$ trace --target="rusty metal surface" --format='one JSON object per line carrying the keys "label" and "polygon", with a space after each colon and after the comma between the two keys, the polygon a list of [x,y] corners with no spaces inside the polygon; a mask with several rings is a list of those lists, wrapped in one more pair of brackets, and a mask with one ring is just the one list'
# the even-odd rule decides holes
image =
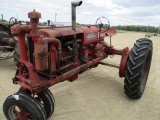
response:
{"label": "rusty metal surface", "polygon": [[27,51],[27,47],[25,41],[25,35],[23,34],[19,34],[18,37],[19,40],[18,41],[20,52],[20,61],[26,62],[27,60],[28,62]]}
{"label": "rusty metal surface", "polygon": [[108,55],[106,54],[108,53],[104,52],[104,48],[103,44],[98,43],[95,47],[95,51],[92,51],[92,54],[93,52],[96,56],[97,57],[104,57]]}
{"label": "rusty metal surface", "polygon": [[40,13],[36,11],[35,12],[35,8],[34,10],[28,13],[28,18],[41,18],[41,13]]}
{"label": "rusty metal surface", "polygon": [[122,55],[120,65],[119,71],[119,75],[120,77],[124,77],[125,76],[125,72],[127,64],[127,62],[130,52],[129,48],[127,47],[126,49],[125,47],[122,51]]}
{"label": "rusty metal surface", "polygon": [[35,12],[35,8],[33,11],[28,13],[28,18],[30,18],[31,30],[29,35],[33,37],[34,36],[38,36],[38,26],[39,20],[41,17],[41,13],[40,13],[36,11]]}
{"label": "rusty metal surface", "polygon": [[83,33],[83,29],[82,31],[81,27],[77,27],[76,29],[76,33],[74,30],[73,31],[71,27],[62,27],[58,28],[54,28],[52,29],[53,28],[45,29],[40,29],[38,30],[38,34],[41,35],[52,38],[60,37],[65,36],[73,35],[81,33]]}
{"label": "rusty metal surface", "polygon": [[31,28],[31,26],[29,25],[21,25],[17,24],[11,27],[11,33],[14,34],[25,34],[30,32]]}
{"label": "rusty metal surface", "polygon": [[[42,28],[38,28],[39,19],[41,16],[41,14],[37,12],[34,11],[29,13],[28,16],[30,19],[31,25],[14,25],[11,29],[12,34],[19,34],[20,57],[20,62],[18,65],[19,68],[26,68],[24,69],[20,69],[18,70],[14,79],[14,83],[17,83],[21,85],[21,86],[35,92],[38,92],[55,84],[62,81],[69,79],[72,81],[79,77],[76,75],[90,68],[95,67],[96,67],[101,60],[105,58],[109,55],[118,54],[118,55],[122,55],[122,51],[114,49],[112,46],[108,46],[105,44],[101,43],[97,43],[98,41],[98,31],[97,27],[88,25],[89,26],[79,26],[74,29],[71,27],[61,27],[57,28],[49,27],[41,29]],[[70,51],[62,51],[62,48],[61,41],[57,39],[59,37],[64,36],[72,36],[76,37],[75,34],[80,34],[79,37],[81,38],[75,38],[75,39],[76,44],[78,42],[76,40],[80,39],[81,45],[89,45],[83,51],[82,49],[83,54],[88,59],[85,63],[85,64],[80,63],[78,55],[78,48],[76,48],[77,54],[73,53],[73,51],[70,55],[70,53],[74,48],[74,39],[70,41],[71,43]],[[30,62],[27,56],[27,47],[25,43],[25,34],[28,34],[28,32],[34,43],[34,61],[33,66]],[[38,71],[42,72],[45,71],[49,71],[48,75],[52,76],[53,76],[53,74],[58,77],[53,78],[48,81],[44,76],[44,78],[41,76],[44,81],[41,81],[38,76],[39,76]],[[66,66],[61,66],[61,68],[59,68],[62,61],[62,55],[65,54],[65,58],[69,59],[69,61],[61,65],[65,65]],[[66,69],[64,73],[63,69],[69,68],[70,64],[72,66],[73,64],[73,68],[68,71]],[[77,4],[81,4],[81,0],[80,3],[73,3],[74,8]],[[44,72],[43,75],[47,75],[48,74]],[[37,70],[33,72],[34,68],[35,69]],[[93,45],[96,43],[98,45]],[[60,72],[58,70],[63,70]],[[66,47],[68,46],[63,46]],[[33,77],[35,76],[36,78]]]}
{"label": "rusty metal surface", "polygon": [[[51,45],[53,44],[55,46],[57,47],[58,61],[56,60],[56,61],[54,61],[55,62],[57,61],[57,67],[59,69],[59,66],[62,58],[62,46],[60,41],[61,41],[55,38],[43,38],[43,41],[44,43],[51,43]],[[56,63],[51,63],[51,66],[52,66],[52,64],[56,64]],[[52,57],[53,55],[51,55]],[[51,68],[52,70],[53,68]],[[54,48],[53,48],[54,51]],[[53,54],[55,54],[53,53]],[[52,58],[53,58],[53,57]],[[54,59],[55,60],[55,59]],[[52,61],[53,62],[53,61]]]}
{"label": "rusty metal surface", "polygon": [[34,52],[33,56],[34,54],[35,69],[38,71],[44,71],[48,70],[48,59],[49,55],[48,50],[48,44],[36,44],[35,42],[34,46],[35,50],[34,48]]}
{"label": "rusty metal surface", "polygon": [[[57,53],[58,55],[56,47],[54,44],[51,44],[49,48],[50,54],[49,59],[49,63],[50,75],[52,75],[55,71],[56,73],[57,68],[56,64],[58,60],[58,56]],[[54,62],[53,63],[53,61],[54,61]]]}
{"label": "rusty metal surface", "polygon": [[[22,62],[18,63],[18,69],[17,69],[15,77],[13,78],[13,82],[14,84],[18,84],[23,87],[23,88],[32,91],[30,92],[35,92],[31,90],[33,89],[32,88],[36,87],[34,86],[39,86],[39,84],[44,84],[45,81],[40,80],[38,74],[36,70],[35,72],[35,68],[33,64],[32,64],[28,61],[20,61]],[[23,67],[26,67],[27,68],[27,72],[29,72],[26,74],[30,75],[26,77],[22,75],[24,74],[21,73],[23,73],[21,68]]]}
{"label": "rusty metal surface", "polygon": [[81,5],[82,3],[82,1],[77,1],[79,2],[71,2],[71,7],[72,7],[71,11],[72,15],[72,30],[76,31],[76,7]]}
{"label": "rusty metal surface", "polygon": [[[58,83],[66,80],[70,81],[74,81],[78,78],[78,74],[80,74],[92,68],[94,68],[101,64],[113,67],[119,68],[119,76],[124,78],[128,56],[130,52],[128,48],[124,48],[123,50],[119,50],[114,48],[111,43],[111,36],[116,35],[116,30],[108,27],[107,30],[102,31],[102,23],[99,28],[90,25],[86,26],[76,26],[76,7],[81,5],[82,1],[78,2],[71,2],[72,12],[72,27],[42,27],[38,27],[39,22],[39,18],[41,18],[41,13],[34,11],[28,13],[28,17],[30,18],[30,25],[14,25],[11,29],[11,34],[18,34],[18,40],[20,55],[20,60],[17,66],[17,70],[14,78],[13,79],[13,84],[18,84],[26,91],[30,91],[30,93],[35,94],[47,89],[52,86]],[[114,55],[118,55],[122,56],[120,66],[101,62],[101,61],[109,56],[113,57]],[[110,36],[110,45],[104,42],[104,36]],[[28,42],[31,45],[27,48],[25,40],[25,34],[29,36]],[[20,116],[14,116],[19,119],[24,119]],[[33,56],[33,60],[30,60],[31,56]],[[28,51],[29,52],[30,59],[28,56]],[[42,100],[38,102],[43,102]]]}
{"label": "rusty metal surface", "polygon": [[93,26],[81,26],[81,28],[83,31],[83,37],[81,38],[82,40],[82,44],[85,45],[91,44],[97,41],[98,39],[98,31],[97,27]]}
{"label": "rusty metal surface", "polygon": [[112,28],[111,28],[107,29],[107,31],[105,33],[106,35],[111,36],[118,34],[117,33],[116,29]]}
{"label": "rusty metal surface", "polygon": [[[76,26],[76,7],[81,5],[82,1],[77,2],[72,2],[71,7],[72,5],[72,27],[38,27],[39,22],[39,18],[41,18],[41,13],[37,12],[34,10],[27,15],[30,19],[30,25],[14,25],[11,29],[11,34],[18,34],[18,41],[20,53],[20,60],[17,66],[17,70],[14,78],[13,79],[13,84],[19,84],[24,90],[29,91],[34,94],[42,91],[60,82],[67,80],[71,82],[78,79],[78,75],[92,68],[96,67],[100,64],[112,66],[120,69],[120,77],[123,77],[125,72],[127,60],[129,53],[128,48],[122,50],[118,50],[114,48],[111,44],[111,38],[110,41],[110,45],[105,43],[103,38],[104,37],[100,38],[101,30],[94,26],[89,25],[87,26]],[[122,55],[120,67],[118,66],[100,62],[101,61],[106,58],[110,55],[114,55],[114,54],[118,55]],[[110,36],[116,34],[116,30],[111,28],[104,32],[104,34]],[[25,36],[27,33],[29,37],[28,42],[30,43],[29,50],[28,49],[30,58],[28,58],[27,50],[27,46],[25,42]],[[33,56],[32,60],[29,59]]]}
{"label": "rusty metal surface", "polygon": [[[42,28],[38,27],[39,19],[41,17],[41,13],[37,12],[34,10],[27,15],[30,19],[30,25],[18,25],[20,24],[14,25],[11,29],[11,34],[18,34],[18,41],[20,53],[20,61],[17,66],[18,68],[15,76],[13,79],[13,84],[19,84],[23,89],[28,90],[32,93],[37,93],[42,91],[57,83],[62,82],[66,80],[73,81],[77,79],[79,74],[94,67],[97,67],[100,61],[111,55],[117,54],[118,55],[124,55],[121,65],[121,73],[124,74],[125,65],[124,58],[126,61],[126,56],[122,52],[122,50],[118,50],[114,48],[111,45],[109,46],[103,42],[99,42],[98,35],[98,28],[90,25],[86,26],[76,26],[76,17],[75,10],[76,6],[80,6],[82,3],[82,1],[77,2],[72,2],[72,27],[61,27],[57,28],[49,27]],[[29,54],[34,57],[33,64],[28,57],[27,52],[27,46],[25,42],[25,35],[29,33],[29,36],[33,42],[33,50]],[[116,32],[111,29],[108,34],[112,35]],[[58,40],[59,36],[66,39]]]}
{"label": "rusty metal surface", "polygon": [[100,57],[91,61],[86,64],[84,64],[78,67],[63,74],[57,77],[56,78],[49,81],[44,84],[43,86],[45,86],[49,87],[55,84],[63,81],[66,80],[75,75],[88,69],[89,68],[90,68],[95,65],[95,64],[99,62],[103,59],[105,58],[102,57]]}

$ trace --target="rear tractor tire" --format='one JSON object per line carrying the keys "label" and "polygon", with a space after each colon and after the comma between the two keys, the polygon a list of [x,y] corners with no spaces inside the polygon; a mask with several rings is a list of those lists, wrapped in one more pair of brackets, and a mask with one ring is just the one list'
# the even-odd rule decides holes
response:
{"label": "rear tractor tire", "polygon": [[142,38],[142,39],[137,40],[134,46],[131,50],[131,52],[128,59],[125,74],[124,87],[125,93],[129,98],[136,99],[140,99],[143,94],[144,90],[146,86],[147,81],[149,72],[150,71],[150,67],[152,58],[152,54],[153,48],[152,41],[146,38]]}

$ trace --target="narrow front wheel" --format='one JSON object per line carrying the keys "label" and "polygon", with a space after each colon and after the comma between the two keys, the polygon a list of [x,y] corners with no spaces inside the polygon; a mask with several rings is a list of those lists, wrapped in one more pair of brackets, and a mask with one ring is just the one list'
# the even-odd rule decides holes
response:
{"label": "narrow front wheel", "polygon": [[46,114],[43,108],[36,99],[33,98],[29,95],[25,93],[21,93],[16,95],[11,95],[8,97],[6,99],[3,105],[3,110],[4,114],[7,119],[8,120],[46,120]]}
{"label": "narrow front wheel", "polygon": [[42,107],[43,107],[46,113],[47,117],[47,119],[51,117],[54,111],[55,101],[54,97],[50,90],[48,89],[42,91],[36,94],[33,94],[29,91],[25,91],[21,86],[18,92],[19,93],[25,93],[29,95],[33,98],[37,100],[37,102],[39,102]]}

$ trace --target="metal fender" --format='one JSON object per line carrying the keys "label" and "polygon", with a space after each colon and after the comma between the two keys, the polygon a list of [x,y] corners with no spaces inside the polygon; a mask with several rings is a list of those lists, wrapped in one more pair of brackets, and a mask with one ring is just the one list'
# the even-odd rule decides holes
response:
{"label": "metal fender", "polygon": [[119,75],[120,77],[124,77],[125,76],[125,72],[127,63],[128,57],[130,53],[130,51],[128,47],[126,49],[125,47],[122,51],[122,55],[119,69]]}

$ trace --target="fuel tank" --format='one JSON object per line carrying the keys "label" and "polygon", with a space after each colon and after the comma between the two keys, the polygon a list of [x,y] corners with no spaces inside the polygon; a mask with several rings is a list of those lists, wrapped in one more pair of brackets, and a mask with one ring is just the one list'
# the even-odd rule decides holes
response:
{"label": "fuel tank", "polygon": [[38,34],[41,35],[46,36],[44,37],[55,38],[60,37],[71,36],[76,34],[77,35],[77,39],[81,39],[82,42],[81,45],[88,45],[96,42],[98,38],[98,28],[94,26],[88,25],[86,26],[78,26],[76,27],[76,31],[72,30],[72,28],[71,27],[67,27],[51,28],[42,28],[41,30],[41,27],[38,31]]}

